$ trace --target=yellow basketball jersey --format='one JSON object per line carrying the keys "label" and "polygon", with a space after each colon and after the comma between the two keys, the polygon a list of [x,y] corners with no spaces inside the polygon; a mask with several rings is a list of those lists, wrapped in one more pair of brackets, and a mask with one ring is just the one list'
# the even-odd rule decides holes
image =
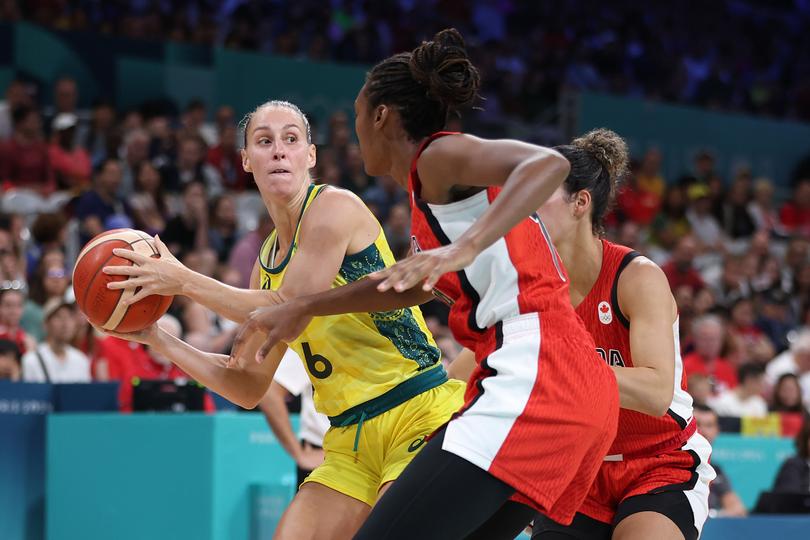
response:
{"label": "yellow basketball jersey", "polygon": [[[315,406],[321,412],[329,416],[336,416],[350,408],[381,395],[406,380],[429,369],[440,367],[440,353],[418,307],[387,312],[346,314],[314,318],[299,338],[289,345],[304,362],[313,385]],[[375,242],[358,253],[345,256],[339,271],[332,284],[333,288],[357,281],[370,273],[392,265],[395,261],[381,228]],[[265,241],[259,255],[262,289],[276,290],[281,287],[289,262],[295,255],[299,239],[301,222],[304,214],[317,196],[327,186],[312,184],[309,188],[296,229],[292,245],[283,261],[272,261],[276,243],[276,232],[271,233]]]}

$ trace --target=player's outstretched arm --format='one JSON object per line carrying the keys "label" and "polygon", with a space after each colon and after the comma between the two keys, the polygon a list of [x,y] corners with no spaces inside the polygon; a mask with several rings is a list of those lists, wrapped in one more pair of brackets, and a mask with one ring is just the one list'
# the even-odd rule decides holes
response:
{"label": "player's outstretched arm", "polygon": [[613,367],[619,387],[621,407],[658,417],[665,415],[672,401],[674,390],[675,338],[673,328],[677,315],[677,309],[667,280],[662,270],[646,258],[636,258],[620,275],[618,287],[618,296],[620,308],[630,322],[630,346],[634,368]]}
{"label": "player's outstretched arm", "polygon": [[256,332],[262,332],[267,336],[264,344],[256,351],[255,360],[260,363],[268,352],[280,343],[289,343],[301,334],[313,317],[354,313],[390,311],[422,304],[432,299],[433,295],[417,287],[401,293],[392,290],[384,292],[377,291],[377,282],[371,279],[362,279],[353,283],[311,295],[298,297],[284,303],[259,309],[252,313],[241,327],[235,338],[231,353],[231,364],[239,357],[247,357],[246,347]]}
{"label": "player's outstretched arm", "polygon": [[323,460],[323,450],[308,452],[299,441],[293,430],[288,409],[284,399],[288,393],[284,386],[273,380],[268,391],[258,404],[259,408],[264,415],[273,433],[286,451],[302,469],[311,470],[318,466]]}
{"label": "player's outstretched arm", "polygon": [[[132,266],[108,266],[103,269],[106,274],[128,276],[127,280],[108,283],[108,289],[133,289],[140,288],[125,304],[130,305],[150,295],[155,294],[167,296],[184,295],[224,317],[237,322],[243,322],[251,312],[259,307],[272,304],[276,299],[276,294],[269,291],[263,294],[256,294],[253,290],[236,288],[194,271],[185,266],[171,253],[166,245],[156,235],[154,242],[160,254],[160,258],[153,258],[125,249],[117,249],[113,251],[115,255],[133,262]],[[258,275],[258,260],[253,271],[253,275]]]}
{"label": "player's outstretched arm", "polygon": [[449,245],[421,252],[379,273],[377,277],[382,279],[380,290],[391,288],[403,291],[420,284],[429,292],[444,273],[461,270],[469,265],[477,255],[507,233],[517,224],[530,216],[548,199],[567,177],[570,165],[566,158],[554,150],[513,140],[487,140],[468,135],[440,137],[427,148],[418,161],[418,173],[422,183],[423,193],[428,193],[431,185],[446,193],[453,185],[468,186],[501,186],[502,190],[478,220],[458,238]]}

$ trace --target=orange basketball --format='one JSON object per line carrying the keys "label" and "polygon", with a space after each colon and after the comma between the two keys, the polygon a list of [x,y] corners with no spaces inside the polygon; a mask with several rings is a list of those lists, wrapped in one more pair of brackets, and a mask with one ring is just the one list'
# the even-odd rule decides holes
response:
{"label": "orange basketball", "polygon": [[107,288],[108,282],[126,280],[128,276],[108,275],[101,270],[106,266],[132,265],[132,261],[113,255],[114,248],[130,249],[141,254],[159,258],[159,253],[150,236],[143,232],[131,229],[117,229],[102,233],[88,242],[79,254],[73,273],[73,286],[77,305],[91,323],[106,330],[125,333],[139,331],[149,326],[159,319],[168,309],[173,300],[171,296],[151,295],[127,307],[120,301],[134,295],[135,290],[111,290]]}

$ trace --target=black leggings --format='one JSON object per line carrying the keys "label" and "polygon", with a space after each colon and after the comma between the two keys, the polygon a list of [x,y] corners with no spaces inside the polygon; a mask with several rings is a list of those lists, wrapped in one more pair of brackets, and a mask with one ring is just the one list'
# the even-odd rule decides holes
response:
{"label": "black leggings", "polygon": [[[377,503],[366,521],[354,538],[356,540],[411,540],[415,538],[422,540],[458,540],[477,537],[472,536],[486,521],[503,507],[516,490],[477,466],[441,448],[445,432],[443,428],[419,453]],[[532,518],[528,515],[526,523]]]}

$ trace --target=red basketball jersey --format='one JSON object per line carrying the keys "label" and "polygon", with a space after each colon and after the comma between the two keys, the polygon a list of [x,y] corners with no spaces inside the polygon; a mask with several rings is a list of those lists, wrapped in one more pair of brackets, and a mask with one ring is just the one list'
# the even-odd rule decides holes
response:
{"label": "red basketball jersey", "polygon": [[[569,309],[568,278],[560,259],[540,218],[536,215],[529,219],[525,219],[500,239],[483,251],[470,266],[460,271],[443,275],[434,288],[436,296],[451,305],[449,324],[457,340],[474,351],[484,330],[505,319],[523,314],[558,309]],[[502,189],[490,187],[461,201],[440,205],[429,204],[420,199],[421,185],[417,170],[417,161],[425,147],[438,138],[456,133],[440,132],[433,135],[424,142],[412,163],[409,180],[409,186],[412,214],[412,242],[415,251],[431,249],[450,244],[465,232],[489,207]]]}
{"label": "red basketball jersey", "polygon": [[[629,263],[640,254],[626,247],[602,239],[603,257],[600,273],[592,289],[575,310],[593,337],[599,354],[610,366],[633,367],[629,333],[630,323],[619,308],[617,287],[620,274]],[[655,417],[624,408],[620,410],[618,432],[610,451],[611,455],[637,456],[652,455],[682,446],[695,430],[695,423],[692,417],[692,398],[686,391],[686,379],[680,354],[677,319],[673,326],[675,345],[675,385],[673,399],[666,415]]]}

